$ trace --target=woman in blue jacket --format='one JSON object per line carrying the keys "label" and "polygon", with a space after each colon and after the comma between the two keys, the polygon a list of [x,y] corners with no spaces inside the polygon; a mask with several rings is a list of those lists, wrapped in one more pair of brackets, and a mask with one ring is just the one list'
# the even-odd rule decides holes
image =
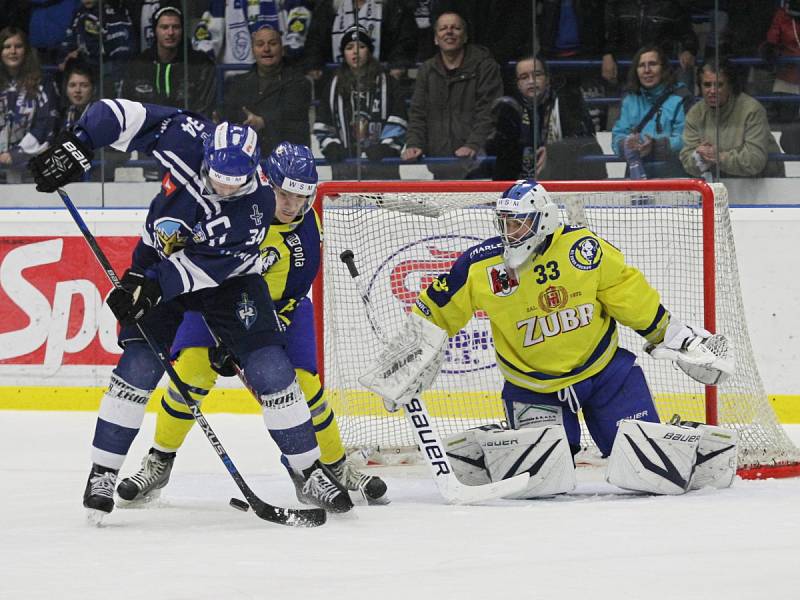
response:
{"label": "woman in blue jacket", "polygon": [[[627,159],[630,168],[640,160],[647,178],[668,177],[686,177],[678,157],[681,148],[685,118],[691,99],[691,94],[683,84],[676,81],[675,74],[663,50],[657,46],[644,46],[634,55],[628,78],[628,93],[623,99],[620,117],[613,127],[612,143],[614,151]],[[634,167],[631,177],[637,177]]]}

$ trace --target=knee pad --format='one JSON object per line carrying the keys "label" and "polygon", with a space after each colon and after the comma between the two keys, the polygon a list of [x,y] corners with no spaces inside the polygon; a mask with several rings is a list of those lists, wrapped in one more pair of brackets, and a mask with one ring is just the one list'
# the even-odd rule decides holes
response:
{"label": "knee pad", "polygon": [[244,355],[241,359],[241,365],[246,380],[249,386],[258,396],[275,394],[288,388],[295,379],[295,371],[283,347],[279,346],[265,346]]}
{"label": "knee pad", "polygon": [[152,391],[156,386],[164,373],[164,368],[161,362],[148,345],[140,341],[132,341],[127,344],[113,373],[118,377],[133,387]]}

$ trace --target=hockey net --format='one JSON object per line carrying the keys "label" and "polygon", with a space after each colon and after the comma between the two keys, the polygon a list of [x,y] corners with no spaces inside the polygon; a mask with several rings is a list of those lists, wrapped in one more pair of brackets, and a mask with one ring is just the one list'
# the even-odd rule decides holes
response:
{"label": "hockey net", "polygon": [[[800,454],[780,425],[765,393],[753,355],[744,314],[726,190],[722,184],[709,185],[697,180],[642,181],[543,182],[561,208],[563,222],[586,226],[622,250],[628,262],[640,269],[662,296],[662,304],[685,323],[698,323],[730,337],[737,357],[737,374],[719,388],[697,384],[668,362],[654,360],[642,353],[643,339],[628,328],[620,326],[620,345],[639,355],[662,422],[678,413],[683,419],[715,423],[738,430],[740,439],[739,474],[747,478],[800,475]],[[419,293],[438,274],[447,272],[461,251],[495,234],[492,206],[508,182],[458,182],[331,182],[320,185],[316,204],[324,225],[323,277],[315,284],[314,297],[319,340],[323,340],[324,372],[327,401],[334,407],[345,445],[372,462],[397,462],[413,445],[411,432],[401,416],[386,413],[379,398],[359,386],[357,379],[382,347],[366,316],[361,291],[368,297],[374,317],[388,337],[396,333]],[[499,394],[503,380],[495,365],[489,321],[479,313],[450,341],[440,375],[424,398],[443,436],[504,418]],[[359,288],[339,258],[343,250],[352,250],[360,276]],[[594,447],[584,427],[583,443],[590,456]]]}

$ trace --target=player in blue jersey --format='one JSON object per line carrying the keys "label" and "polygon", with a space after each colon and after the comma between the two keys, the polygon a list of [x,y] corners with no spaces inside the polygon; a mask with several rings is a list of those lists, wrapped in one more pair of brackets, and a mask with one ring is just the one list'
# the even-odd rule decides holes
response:
{"label": "player in blue jersey", "polygon": [[[114,508],[113,495],[117,474],[142,423],[145,406],[165,370],[140,335],[137,325],[145,329],[164,347],[170,346],[187,309],[201,313],[216,337],[237,356],[249,385],[260,402],[269,433],[289,463],[293,475],[307,483],[310,501],[329,511],[343,512],[353,507],[347,492],[319,459],[320,455],[309,410],[285,347],[285,327],[277,315],[262,270],[259,246],[275,213],[275,191],[259,167],[260,154],[255,130],[226,122],[216,125],[201,116],[176,109],[121,100],[104,100],[89,107],[72,132],[64,132],[52,147],[30,162],[39,191],[50,192],[81,176],[96,149],[107,145],[123,151],[136,150],[150,154],[160,163],[163,186],[150,205],[141,239],[134,250],[131,266],[106,301],[121,325],[119,344],[124,349],[101,403],[92,446],[93,463],[84,494],[84,507],[107,514]],[[313,197],[318,179],[311,150],[299,145],[294,156],[282,157],[285,168],[280,188],[291,193]]]}
{"label": "player in blue jersey", "polygon": [[[326,401],[323,387],[317,368],[315,323],[312,303],[308,295],[321,263],[321,227],[309,197],[280,189],[287,161],[296,153],[292,144],[284,142],[277,147],[287,151],[275,152],[266,162],[266,173],[271,183],[276,185],[276,212],[266,237],[260,245],[264,266],[263,273],[280,319],[286,325],[287,351],[308,404],[321,452],[320,459],[349,491],[359,494],[370,504],[386,503],[386,485],[379,477],[361,472],[347,459],[334,413]],[[117,488],[118,497],[131,502],[150,501],[168,483],[177,452],[194,423],[191,413],[174,385],[170,384],[158,407],[153,445],[136,473],[122,480]],[[172,347],[175,371],[190,388],[193,398],[200,404],[214,386],[219,375],[231,376],[236,374],[236,364],[229,352],[216,344],[201,315],[187,311]],[[304,482],[293,476],[298,497],[304,499]]]}

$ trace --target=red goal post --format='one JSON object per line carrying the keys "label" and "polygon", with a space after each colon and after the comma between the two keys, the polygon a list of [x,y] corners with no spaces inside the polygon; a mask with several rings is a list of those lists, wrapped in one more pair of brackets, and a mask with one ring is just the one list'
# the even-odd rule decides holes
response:
{"label": "red goal post", "polygon": [[[800,455],[777,421],[762,386],[751,350],[743,310],[725,187],[695,179],[574,181],[542,182],[564,211],[563,220],[586,225],[619,247],[629,261],[643,271],[663,297],[665,306],[683,320],[732,337],[740,372],[721,388],[693,383],[666,363],[641,355],[641,337],[620,335],[620,344],[640,355],[663,421],[678,411],[682,417],[735,428],[740,434],[740,476],[748,478],[800,476]],[[478,241],[496,235],[490,224],[490,204],[513,182],[447,181],[338,182],[320,183],[315,206],[324,228],[323,261],[313,288],[320,372],[326,374],[326,396],[337,414],[345,445],[367,456],[405,446],[404,421],[381,412],[380,403],[354,381],[380,347],[363,325],[366,321],[361,300],[338,254],[351,248],[383,328],[393,334],[423,283],[449,268],[455,256]],[[426,400],[445,435],[482,422],[496,421],[500,379],[492,370],[491,336],[478,323],[458,341],[452,337],[448,357],[468,353],[461,344],[479,345],[471,365],[447,364]]]}

